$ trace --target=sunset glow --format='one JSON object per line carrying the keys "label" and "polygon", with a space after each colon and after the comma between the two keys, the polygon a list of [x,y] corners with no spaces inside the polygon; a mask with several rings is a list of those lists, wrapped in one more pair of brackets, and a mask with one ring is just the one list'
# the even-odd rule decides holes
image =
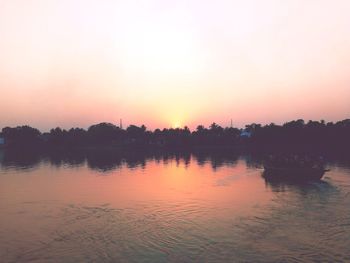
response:
{"label": "sunset glow", "polygon": [[350,2],[345,0],[297,1],[258,0],[238,1],[100,1],[91,0],[55,1],[34,0],[30,1],[5,0],[0,2],[0,127],[28,124],[44,130],[58,126],[66,128],[74,126],[87,127],[94,123],[106,121],[118,124],[121,117],[125,124],[145,125],[150,129],[188,126],[194,129],[199,123],[207,126],[214,121],[223,126],[229,126],[231,118],[234,125],[240,127],[250,122],[268,123],[272,122],[279,123],[298,118],[332,121],[349,118],[350,106],[349,68],[350,60],[350,21],[348,17]]}

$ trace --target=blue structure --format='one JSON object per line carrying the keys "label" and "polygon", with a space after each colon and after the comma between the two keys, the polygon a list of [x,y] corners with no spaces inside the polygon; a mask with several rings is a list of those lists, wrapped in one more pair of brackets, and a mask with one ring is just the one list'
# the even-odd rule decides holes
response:
{"label": "blue structure", "polygon": [[245,130],[241,131],[240,136],[240,137],[244,137],[249,138],[253,135],[252,134],[250,131]]}

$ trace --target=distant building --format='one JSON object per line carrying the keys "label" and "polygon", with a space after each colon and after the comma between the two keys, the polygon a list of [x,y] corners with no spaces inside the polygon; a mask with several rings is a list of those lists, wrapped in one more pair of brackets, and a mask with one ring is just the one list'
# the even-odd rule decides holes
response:
{"label": "distant building", "polygon": [[246,130],[243,130],[242,132],[241,130],[240,137],[250,138],[252,136],[252,132]]}
{"label": "distant building", "polygon": [[2,137],[0,137],[0,146],[5,144],[5,139]]}

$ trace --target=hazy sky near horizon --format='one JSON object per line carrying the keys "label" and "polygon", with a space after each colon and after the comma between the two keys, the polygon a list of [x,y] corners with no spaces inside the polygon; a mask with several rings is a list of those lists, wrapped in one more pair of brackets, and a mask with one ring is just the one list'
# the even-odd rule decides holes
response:
{"label": "hazy sky near horizon", "polygon": [[178,1],[163,0],[155,1],[59,0],[0,0],[0,127],[27,124],[46,130],[51,127],[86,127],[91,124],[104,121],[116,123],[122,118],[125,124],[144,124],[150,128],[188,125],[193,128],[198,124],[208,125],[214,121],[224,126],[228,126],[232,118],[235,126],[253,122],[266,123],[278,123],[299,118],[332,121],[348,118],[350,114],[350,1],[346,0],[254,0],[236,1],[210,0]]}

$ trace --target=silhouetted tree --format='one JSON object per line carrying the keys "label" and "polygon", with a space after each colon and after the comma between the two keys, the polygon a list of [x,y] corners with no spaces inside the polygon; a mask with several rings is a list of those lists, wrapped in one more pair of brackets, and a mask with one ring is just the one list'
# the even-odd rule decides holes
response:
{"label": "silhouetted tree", "polygon": [[129,125],[126,131],[111,123],[101,123],[90,126],[87,131],[80,128],[72,128],[67,131],[58,127],[53,129],[48,133],[41,134],[39,130],[28,126],[19,126],[14,128],[6,127],[2,129],[2,134],[9,147],[15,146],[42,145],[53,147],[81,147],[90,146],[97,147],[101,145],[109,147],[114,146],[126,148],[136,146],[143,149],[155,147],[183,149],[194,148],[219,148],[242,149],[267,152],[278,151],[338,152],[345,153],[350,151],[350,118],[339,122],[311,121],[306,122],[302,119],[287,122],[282,125],[277,125],[273,123],[264,126],[254,123],[245,126],[244,132],[249,132],[249,136],[241,137],[242,129],[231,127],[224,128],[213,122],[208,129],[202,125],[197,126],[196,130],[192,131],[186,126],[183,128],[157,129],[151,132],[144,126]]}
{"label": "silhouetted tree", "polygon": [[100,123],[89,127],[87,133],[90,141],[95,144],[102,143],[104,144],[117,141],[117,140],[122,138],[122,133],[121,129],[113,124],[103,122],[105,123]]}
{"label": "silhouetted tree", "polygon": [[24,126],[19,126],[14,128],[6,127],[2,129],[2,132],[4,137],[7,144],[8,145],[18,146],[21,145],[27,145],[36,144],[40,142],[40,136],[41,134],[39,130],[26,125]]}

